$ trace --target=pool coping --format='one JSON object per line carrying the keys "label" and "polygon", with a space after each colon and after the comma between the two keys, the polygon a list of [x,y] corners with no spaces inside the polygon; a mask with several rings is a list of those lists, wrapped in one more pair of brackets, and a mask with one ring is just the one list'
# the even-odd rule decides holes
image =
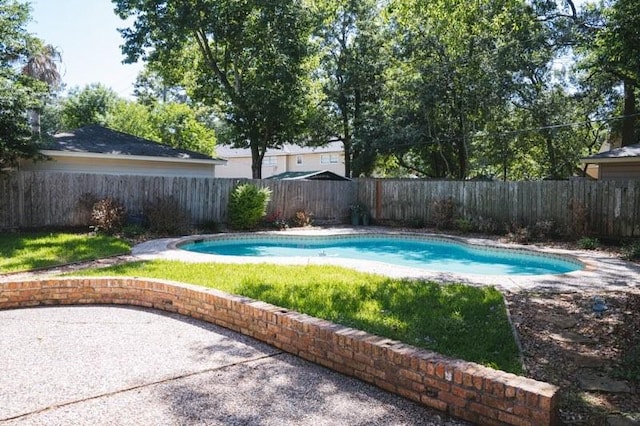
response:
{"label": "pool coping", "polygon": [[[214,262],[219,263],[248,263],[255,264],[266,263],[288,265],[305,265],[310,264],[342,266],[360,271],[374,273],[396,278],[405,278],[428,279],[443,282],[458,282],[475,285],[492,285],[504,291],[544,291],[555,292],[578,291],[606,291],[635,289],[639,288],[640,266],[620,259],[608,253],[599,251],[571,250],[556,248],[506,243],[486,238],[454,236],[444,234],[424,232],[415,232],[378,227],[357,228],[353,227],[292,229],[280,231],[263,231],[244,233],[203,234],[176,238],[168,238],[150,241],[136,245],[132,250],[132,256],[143,260],[156,259],[177,260],[198,263]],[[226,256],[191,252],[178,248],[180,244],[201,240],[233,237],[269,235],[288,236],[313,236],[370,235],[374,234],[454,241],[473,246],[533,252],[539,255],[574,259],[585,265],[584,269],[563,274],[529,276],[525,275],[485,275],[433,272],[422,269],[393,265],[382,262],[326,257],[266,257]]]}

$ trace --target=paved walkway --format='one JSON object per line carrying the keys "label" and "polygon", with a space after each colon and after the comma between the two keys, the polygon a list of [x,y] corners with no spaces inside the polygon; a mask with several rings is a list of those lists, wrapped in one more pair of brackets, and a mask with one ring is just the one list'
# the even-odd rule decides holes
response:
{"label": "paved walkway", "polygon": [[145,309],[104,306],[77,306],[21,309],[0,311],[0,425],[335,425],[465,425],[405,399],[307,362],[249,338],[197,320]]}

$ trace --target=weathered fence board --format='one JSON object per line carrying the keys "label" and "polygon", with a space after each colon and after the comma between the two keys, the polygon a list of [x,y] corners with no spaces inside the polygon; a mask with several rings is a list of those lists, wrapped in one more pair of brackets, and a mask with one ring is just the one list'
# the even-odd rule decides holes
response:
{"label": "weathered fence board", "polygon": [[489,220],[502,225],[515,224],[525,226],[551,220],[564,229],[573,229],[582,216],[593,234],[624,237],[640,235],[640,181],[589,181],[585,180],[520,182],[434,181],[391,179],[361,179],[349,182],[319,181],[253,181],[245,179],[216,179],[154,176],[128,176],[35,172],[20,172],[0,177],[0,229],[52,226],[85,226],[88,222],[87,207],[81,201],[88,195],[96,198],[113,197],[122,201],[131,214],[142,213],[146,204],[160,198],[173,197],[188,214],[194,224],[210,221],[226,223],[229,196],[233,188],[241,182],[252,182],[273,190],[269,213],[288,218],[301,208],[312,213],[317,221],[338,223],[348,221],[349,206],[358,202],[367,206],[374,220],[380,223],[433,223],[433,201],[452,199],[456,204],[461,218]]}

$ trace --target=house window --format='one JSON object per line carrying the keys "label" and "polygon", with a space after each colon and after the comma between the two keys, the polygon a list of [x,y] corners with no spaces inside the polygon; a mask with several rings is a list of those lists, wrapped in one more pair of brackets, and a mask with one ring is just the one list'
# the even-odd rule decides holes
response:
{"label": "house window", "polygon": [[303,157],[300,155],[299,154],[296,158],[296,164],[298,165],[302,165],[303,163]]}
{"label": "house window", "polygon": [[272,156],[268,157],[264,157],[263,160],[263,166],[274,166],[277,164],[277,160],[276,157]]}
{"label": "house window", "polygon": [[339,158],[337,154],[322,154],[321,157],[321,164],[334,164],[338,163]]}

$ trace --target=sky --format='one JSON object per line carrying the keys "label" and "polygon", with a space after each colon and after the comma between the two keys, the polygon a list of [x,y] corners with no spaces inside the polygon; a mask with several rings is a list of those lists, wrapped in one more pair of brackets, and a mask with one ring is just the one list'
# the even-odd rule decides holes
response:
{"label": "sky", "polygon": [[142,63],[130,64],[121,64],[124,58],[119,47],[124,41],[116,29],[127,26],[125,22],[115,15],[113,3],[109,0],[30,0],[32,21],[28,25],[28,31],[60,50],[62,54],[62,62],[61,71],[63,82],[70,88],[77,86],[81,87],[98,82],[110,87],[123,97],[132,98],[133,84],[142,67]]}

